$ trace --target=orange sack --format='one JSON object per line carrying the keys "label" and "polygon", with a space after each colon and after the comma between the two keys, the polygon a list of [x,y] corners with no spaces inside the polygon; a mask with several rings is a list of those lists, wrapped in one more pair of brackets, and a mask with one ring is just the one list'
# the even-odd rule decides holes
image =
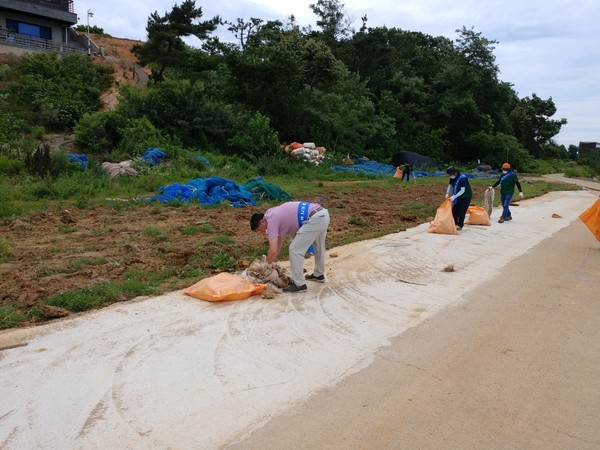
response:
{"label": "orange sack", "polygon": [[491,226],[491,221],[489,215],[484,207],[473,206],[469,206],[467,210],[467,214],[469,215],[469,220],[465,223],[472,225],[480,225]]}
{"label": "orange sack", "polygon": [[429,233],[446,234],[457,235],[459,234],[456,228],[455,223],[452,212],[452,200],[447,199],[438,207],[435,218],[430,224],[428,231]]}
{"label": "orange sack", "polygon": [[268,286],[265,284],[258,284],[244,279],[239,276],[224,272],[211,277],[206,278],[191,286],[183,290],[184,294],[200,299],[213,302],[245,299],[253,295],[261,293]]}
{"label": "orange sack", "polygon": [[394,173],[393,177],[398,179],[402,179],[402,171],[399,166],[398,168],[397,166],[395,174]]}
{"label": "orange sack", "polygon": [[599,242],[600,240],[600,198],[596,202],[578,216],[579,218],[594,235]]}

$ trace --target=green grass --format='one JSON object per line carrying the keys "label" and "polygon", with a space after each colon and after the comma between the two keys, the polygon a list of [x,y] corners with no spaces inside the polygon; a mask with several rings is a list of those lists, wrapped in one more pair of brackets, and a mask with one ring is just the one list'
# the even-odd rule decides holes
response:
{"label": "green grass", "polygon": [[[157,271],[148,271],[137,268],[131,268],[125,273],[122,281],[116,282],[104,282],[68,291],[42,299],[41,303],[66,309],[75,312],[90,310],[106,304],[122,301],[145,295],[155,295],[164,291],[160,283],[169,282],[167,288],[176,289],[196,281],[204,275],[202,269],[194,268],[177,269],[173,267],[167,267]],[[14,326],[26,318],[23,314],[18,314],[13,307],[0,308],[0,324],[7,323],[7,329]]]}
{"label": "green grass", "polygon": [[232,237],[223,235],[219,235],[221,236],[216,236],[213,238],[213,242],[227,246],[232,245],[235,243]]}
{"label": "green grass", "polygon": [[57,225],[57,227],[59,231],[66,234],[71,233],[78,231],[78,228],[70,224],[65,223],[61,223]]}
{"label": "green grass", "polygon": [[12,253],[8,239],[4,238],[0,238],[0,263],[6,262],[10,260],[12,256]]}
{"label": "green grass", "polygon": [[5,329],[12,328],[16,326],[25,319],[25,316],[17,311],[14,307],[10,306],[0,306],[0,329]]}
{"label": "green grass", "polygon": [[168,236],[166,234],[161,228],[153,226],[147,226],[142,230],[142,234],[153,239],[154,240],[160,241],[164,241],[168,240]]}
{"label": "green grass", "polygon": [[352,225],[356,225],[360,227],[367,227],[369,226],[369,222],[367,220],[360,218],[355,217],[351,217],[348,219],[348,223]]}
{"label": "green grass", "polygon": [[158,286],[136,279],[127,279],[120,282],[104,282],[88,286],[48,297],[41,301],[42,303],[53,306],[61,307],[71,311],[84,311],[95,308],[103,304],[116,302],[130,299],[138,296],[156,294],[160,292]]}
{"label": "green grass", "polygon": [[187,226],[182,228],[181,231],[181,235],[185,235],[210,234],[214,232],[214,228],[208,225],[193,225],[191,226]]}

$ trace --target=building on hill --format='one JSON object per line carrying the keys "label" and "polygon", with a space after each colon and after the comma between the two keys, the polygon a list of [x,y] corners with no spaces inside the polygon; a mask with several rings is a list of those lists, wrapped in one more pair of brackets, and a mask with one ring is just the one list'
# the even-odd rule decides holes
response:
{"label": "building on hill", "polygon": [[600,157],[600,143],[596,142],[584,142],[580,141],[578,155],[583,158],[592,157]]}
{"label": "building on hill", "polygon": [[73,0],[0,0],[0,53],[20,53],[24,51],[86,51],[85,47],[74,39],[75,35],[70,28],[78,22],[77,15],[74,11]]}

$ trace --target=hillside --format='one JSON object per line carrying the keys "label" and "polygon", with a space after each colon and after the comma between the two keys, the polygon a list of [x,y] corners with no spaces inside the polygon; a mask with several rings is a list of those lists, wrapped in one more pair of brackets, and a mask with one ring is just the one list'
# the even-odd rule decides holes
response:
{"label": "hillside", "polygon": [[149,71],[135,64],[136,60],[135,56],[131,51],[132,47],[137,44],[141,44],[144,42],[129,39],[106,36],[92,35],[92,41],[103,49],[104,57],[98,56],[94,56],[94,62],[98,64],[108,63],[113,66],[116,85],[102,95],[102,100],[105,108],[109,109],[115,107],[117,100],[118,86],[124,83],[128,83],[136,86],[142,90],[147,84]]}

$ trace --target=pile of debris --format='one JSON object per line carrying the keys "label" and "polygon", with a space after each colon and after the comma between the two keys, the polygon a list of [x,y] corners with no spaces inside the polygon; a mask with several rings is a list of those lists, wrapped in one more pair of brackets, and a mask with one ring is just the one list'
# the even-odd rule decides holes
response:
{"label": "pile of debris", "polygon": [[293,142],[288,145],[282,145],[282,148],[288,153],[292,155],[303,159],[317,165],[323,161],[326,150],[325,147],[317,147],[315,143],[309,142],[301,144],[297,142]]}

